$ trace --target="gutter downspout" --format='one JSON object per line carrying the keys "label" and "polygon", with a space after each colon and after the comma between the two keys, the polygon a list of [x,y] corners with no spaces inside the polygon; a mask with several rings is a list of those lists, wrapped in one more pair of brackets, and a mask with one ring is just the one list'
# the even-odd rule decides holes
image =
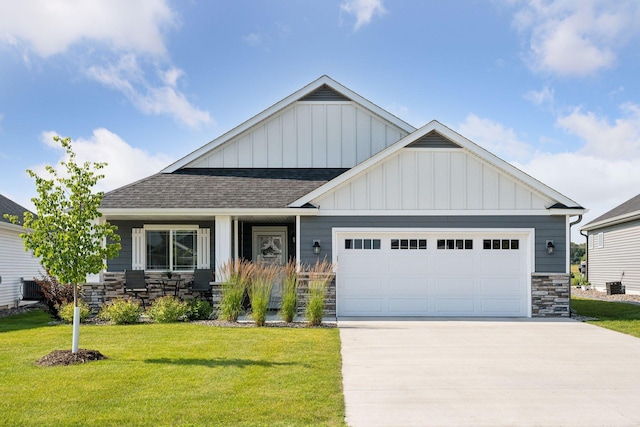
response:
{"label": "gutter downspout", "polygon": [[[577,219],[576,221],[572,222],[569,223],[569,244],[571,240],[570,238],[571,236],[571,227],[574,225],[579,224],[582,220],[584,215],[580,214]],[[570,274],[569,275],[569,301],[571,301],[570,296],[571,298],[571,261],[569,258],[569,268],[568,270]],[[571,309],[569,305],[569,315],[571,318]],[[581,230],[579,234],[582,234]]]}
{"label": "gutter downspout", "polygon": [[585,277],[588,283],[589,279],[589,252],[588,237],[588,233],[586,234],[581,230],[580,229],[580,234],[585,237],[586,241],[585,247],[586,259],[586,273]]}

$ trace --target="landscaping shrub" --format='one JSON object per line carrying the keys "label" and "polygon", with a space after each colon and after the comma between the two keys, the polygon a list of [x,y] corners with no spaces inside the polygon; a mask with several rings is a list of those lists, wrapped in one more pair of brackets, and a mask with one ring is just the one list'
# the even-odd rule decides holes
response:
{"label": "landscaping shrub", "polygon": [[58,313],[59,308],[66,303],[73,302],[73,285],[69,284],[62,284],[58,282],[58,280],[48,272],[39,279],[34,278],[34,280],[40,287],[43,293],[49,314],[54,318],[60,320],[60,317]]}
{"label": "landscaping shrub", "polygon": [[142,310],[138,302],[132,301],[134,300],[118,298],[102,306],[102,308],[98,316],[101,320],[109,321],[115,324],[129,324],[138,322],[139,318],[142,313]]}
{"label": "landscaping shrub", "polygon": [[220,273],[222,278],[221,293],[221,299],[218,311],[218,317],[223,320],[236,322],[243,309],[243,299],[255,265],[248,261],[236,259],[237,260],[229,260],[220,267]]}
{"label": "landscaping shrub", "polygon": [[297,311],[298,274],[297,269],[297,265],[295,261],[290,260],[282,269],[283,274],[282,301],[280,314],[286,323],[293,322]]}
{"label": "landscaping shrub", "polygon": [[266,265],[262,264],[256,266],[248,288],[248,293],[252,309],[251,314],[254,321],[257,326],[264,326],[273,284],[275,279],[279,272],[278,266],[274,265]]}
{"label": "landscaping shrub", "polygon": [[[59,318],[66,323],[73,323],[74,309],[74,302],[68,302],[61,305],[58,311]],[[79,301],[80,313],[80,322],[82,323],[86,321],[91,315],[91,311],[87,303],[83,301]]]}
{"label": "landscaping shrub", "polygon": [[316,326],[321,324],[324,311],[324,304],[329,283],[333,278],[334,265],[325,260],[321,262],[318,261],[312,266],[307,269],[309,278],[308,287],[308,296],[305,315],[311,326]]}
{"label": "landscaping shrub", "polygon": [[191,321],[196,320],[206,320],[210,318],[213,311],[212,305],[207,301],[200,298],[194,298],[186,301],[187,305],[186,315],[187,319]]}
{"label": "landscaping shrub", "polygon": [[155,300],[151,306],[147,311],[147,315],[155,322],[162,323],[168,323],[180,321],[186,319],[187,309],[187,303],[181,301],[177,298],[173,296],[166,296]]}

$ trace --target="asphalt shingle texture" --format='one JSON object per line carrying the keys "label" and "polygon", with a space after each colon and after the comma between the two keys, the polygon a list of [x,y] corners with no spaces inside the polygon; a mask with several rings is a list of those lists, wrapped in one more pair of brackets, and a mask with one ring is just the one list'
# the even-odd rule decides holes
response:
{"label": "asphalt shingle texture", "polygon": [[29,210],[0,194],[0,222],[5,222],[9,223],[10,221],[3,217],[5,214],[14,215],[18,216],[21,221],[25,211]]}
{"label": "asphalt shingle texture", "polygon": [[591,221],[587,225],[614,218],[619,216],[636,212],[640,212],[640,194],[639,194],[614,208],[597,218]]}
{"label": "asphalt shingle texture", "polygon": [[294,201],[314,190],[347,170],[342,168],[312,169],[286,168],[251,168],[243,169],[221,168],[189,168],[170,173],[160,173],[105,194],[101,204],[101,208],[219,208],[284,208]]}

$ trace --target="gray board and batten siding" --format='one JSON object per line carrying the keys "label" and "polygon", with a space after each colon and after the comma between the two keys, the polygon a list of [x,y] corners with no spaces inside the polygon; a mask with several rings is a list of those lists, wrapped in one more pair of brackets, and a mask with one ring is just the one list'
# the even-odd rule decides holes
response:
{"label": "gray board and batten siding", "polygon": [[[557,273],[565,273],[567,267],[565,258],[566,242],[566,216],[513,216],[509,217],[495,216],[355,216],[351,217],[343,216],[319,216],[317,217],[301,217],[300,236],[300,242],[301,262],[312,264],[326,256],[326,260],[332,260],[332,228],[364,228],[368,231],[375,231],[375,228],[414,228],[481,229],[485,228],[506,229],[518,229],[535,228],[535,261],[534,272]],[[312,244],[314,240],[321,240],[321,253],[317,255],[313,254]],[[550,256],[547,252],[546,245],[547,240],[554,240],[555,254]]]}
{"label": "gray board and batten siding", "polygon": [[107,261],[108,271],[122,271],[132,268],[132,229],[137,228],[142,228],[146,225],[154,224],[197,225],[201,228],[208,228],[211,230],[210,249],[210,265],[214,266],[214,247],[215,243],[214,236],[214,221],[174,221],[170,220],[164,221],[129,221],[113,220],[109,223],[118,227],[117,233],[121,236],[121,249],[117,257]]}

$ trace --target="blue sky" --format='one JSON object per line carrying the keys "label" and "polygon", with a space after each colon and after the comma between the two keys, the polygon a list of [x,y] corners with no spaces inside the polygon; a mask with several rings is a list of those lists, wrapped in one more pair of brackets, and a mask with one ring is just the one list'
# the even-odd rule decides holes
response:
{"label": "blue sky", "polygon": [[583,224],[640,192],[640,17],[640,3],[635,0],[455,0],[451,1],[327,0],[217,1],[109,0],[0,0],[0,193],[29,208],[36,189],[25,169],[41,170],[62,160],[64,153],[51,142],[52,135],[71,136],[79,160],[108,161],[101,189],[110,190],[156,172],[325,74],[417,127],[436,119],[590,209]]}

